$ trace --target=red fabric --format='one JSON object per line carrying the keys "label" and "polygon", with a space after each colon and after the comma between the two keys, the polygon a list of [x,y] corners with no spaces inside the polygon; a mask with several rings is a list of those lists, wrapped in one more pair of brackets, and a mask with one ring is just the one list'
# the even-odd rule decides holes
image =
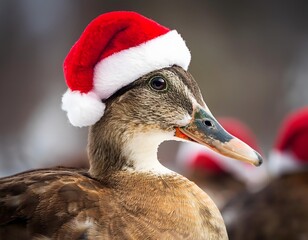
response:
{"label": "red fabric", "polygon": [[64,73],[67,84],[72,91],[77,90],[83,93],[89,92],[93,86],[93,74],[95,65],[101,60],[113,54],[129,48],[137,46],[141,44],[166,33],[170,30],[169,29],[135,12],[130,12],[120,11],[103,14],[93,20],[86,28],[78,40],[71,49],[64,62]]}
{"label": "red fabric", "polygon": [[212,155],[208,153],[204,152],[201,152],[197,154],[193,162],[193,168],[211,172],[220,173],[226,172],[219,166],[219,165]]}
{"label": "red fabric", "polygon": [[298,159],[302,162],[308,162],[308,129],[305,129],[307,130],[301,132],[301,133],[294,137],[294,139],[291,144],[293,145],[291,147],[293,152],[297,158]]}
{"label": "red fabric", "polygon": [[304,162],[308,162],[308,107],[305,107],[289,115],[283,122],[279,132],[275,146],[276,149],[282,151],[291,151],[300,161]]}

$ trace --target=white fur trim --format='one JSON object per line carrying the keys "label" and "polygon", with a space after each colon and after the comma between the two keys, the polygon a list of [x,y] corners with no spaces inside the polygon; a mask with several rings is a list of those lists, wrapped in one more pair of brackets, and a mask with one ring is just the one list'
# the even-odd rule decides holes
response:
{"label": "white fur trim", "polygon": [[174,65],[178,65],[187,70],[191,57],[190,53],[184,41],[177,31],[173,30],[163,35],[153,39],[138,46],[127,49],[114,54],[104,59],[100,62],[96,64],[94,71],[94,89],[102,99],[106,99],[122,87],[127,85],[140,77],[152,71],[167,67]]}
{"label": "white fur trim", "polygon": [[305,169],[305,166],[299,162],[294,155],[290,152],[281,152],[276,150],[272,150],[269,155],[269,169],[270,173],[274,176],[279,176],[286,173],[290,173],[303,170]]}
{"label": "white fur trim", "polygon": [[68,119],[72,125],[80,127],[89,126],[94,124],[103,116],[105,108],[105,104],[101,100],[94,92],[82,93],[78,91],[72,91],[68,89],[62,98],[62,109],[67,112]]}

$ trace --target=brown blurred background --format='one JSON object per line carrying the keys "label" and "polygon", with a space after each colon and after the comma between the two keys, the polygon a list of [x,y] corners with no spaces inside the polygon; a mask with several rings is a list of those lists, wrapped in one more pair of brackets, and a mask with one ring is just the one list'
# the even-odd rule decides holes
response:
{"label": "brown blurred background", "polygon": [[[102,13],[115,10],[131,10],[136,11],[172,29],[176,29],[181,33],[192,53],[192,61],[189,69],[199,84],[205,100],[215,116],[230,116],[238,118],[247,123],[256,134],[265,155],[270,149],[282,118],[289,112],[308,103],[308,1],[248,1],[206,0],[198,1],[168,0],[145,1],[51,0],[44,1],[36,0],[1,0],[0,5],[0,106],[1,110],[0,127],[0,177],[30,168],[64,164],[85,157],[86,137],[87,129],[72,128],[60,107],[62,95],[66,89],[62,69],[62,62],[70,48],[78,38],[85,27],[93,18]],[[160,153],[163,159],[174,159],[178,145],[167,143],[162,146]]]}

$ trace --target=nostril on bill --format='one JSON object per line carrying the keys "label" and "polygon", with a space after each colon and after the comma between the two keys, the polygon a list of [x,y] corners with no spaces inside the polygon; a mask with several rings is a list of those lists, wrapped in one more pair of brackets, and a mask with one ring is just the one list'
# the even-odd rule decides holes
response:
{"label": "nostril on bill", "polygon": [[203,121],[204,125],[206,125],[208,127],[214,127],[213,123],[209,120],[205,120]]}

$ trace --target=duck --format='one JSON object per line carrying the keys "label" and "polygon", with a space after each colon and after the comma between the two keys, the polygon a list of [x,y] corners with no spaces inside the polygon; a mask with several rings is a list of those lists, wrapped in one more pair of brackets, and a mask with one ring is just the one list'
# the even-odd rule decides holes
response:
{"label": "duck", "polygon": [[171,30],[136,12],[118,11],[102,14],[89,23],[64,60],[64,75],[68,88],[62,98],[62,108],[67,114],[69,122],[75,127],[89,127],[88,145],[89,170],[61,167],[31,170],[0,179],[0,239],[216,239],[228,239],[226,229],[221,214],[210,197],[195,184],[179,174],[163,166],[157,158],[157,149],[162,142],[168,140],[197,142],[223,154],[258,166],[263,162],[260,154],[243,142],[226,132],[213,116],[203,99],[198,85],[187,69],[190,61],[190,53],[183,39],[175,30]]}
{"label": "duck", "polygon": [[276,139],[270,152],[268,158],[268,169],[271,179],[268,184],[255,193],[245,193],[231,200],[222,210],[222,214],[224,218],[230,239],[245,239],[249,240],[256,239],[278,239],[293,239],[291,240],[308,239],[308,207],[307,203],[308,195],[308,152],[307,148],[308,136],[308,107],[304,107],[291,112],[285,118],[280,125]]}
{"label": "duck", "polygon": [[[225,204],[230,200],[246,189],[254,189],[259,183],[266,176],[264,168],[255,168],[249,164],[238,161],[234,162],[230,159],[210,149],[206,148],[199,144],[193,143],[181,143],[176,160],[176,166],[181,174],[197,184],[202,189],[207,192],[214,201],[218,208],[222,209]],[[234,136],[241,140],[257,151],[262,152],[258,143],[256,136],[246,123],[235,117],[218,117],[217,119],[224,129]]]}

